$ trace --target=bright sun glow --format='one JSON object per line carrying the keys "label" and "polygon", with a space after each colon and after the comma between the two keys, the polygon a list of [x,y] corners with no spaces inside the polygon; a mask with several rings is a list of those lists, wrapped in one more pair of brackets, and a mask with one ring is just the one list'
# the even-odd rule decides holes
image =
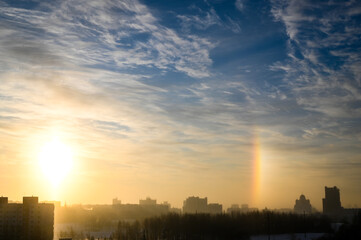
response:
{"label": "bright sun glow", "polygon": [[56,139],[44,145],[39,155],[39,163],[42,170],[44,174],[53,185],[56,186],[63,180],[72,168],[73,160],[73,155],[71,149],[60,141]]}

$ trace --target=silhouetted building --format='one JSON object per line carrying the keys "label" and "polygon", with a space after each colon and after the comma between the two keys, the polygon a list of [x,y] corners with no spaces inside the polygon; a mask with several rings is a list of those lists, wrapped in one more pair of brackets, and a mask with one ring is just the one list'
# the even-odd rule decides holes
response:
{"label": "silhouetted building", "polygon": [[0,206],[3,204],[7,204],[8,202],[8,197],[2,197],[4,196],[0,197]]}
{"label": "silhouetted building", "polygon": [[241,209],[238,204],[232,204],[230,208],[227,209],[227,213],[232,214],[236,214],[241,212]]}
{"label": "silhouetted building", "polygon": [[52,204],[38,203],[38,197],[23,197],[23,204],[15,203],[8,203],[8,199],[5,197],[0,197],[0,239],[23,240],[53,240],[54,214],[54,205]]}
{"label": "silhouetted building", "polygon": [[207,207],[208,203],[207,198],[202,198],[191,196],[193,197],[188,197],[183,203],[183,213],[206,213],[207,211]]}
{"label": "silhouetted building", "polygon": [[167,214],[170,212],[171,206],[168,202],[164,202],[161,204],[157,204],[156,200],[148,197],[144,200],[140,199],[138,204],[121,204],[121,201],[117,199],[118,198],[113,199],[113,204],[111,209],[108,209],[108,205],[100,207],[98,206],[93,207],[93,211],[98,210],[106,211],[110,210],[114,213],[118,215],[123,219],[130,219],[134,220],[135,219],[140,220],[149,217]]}
{"label": "silhouetted building", "polygon": [[342,214],[343,210],[340,199],[340,193],[339,189],[335,186],[332,188],[325,187],[325,198],[323,198],[323,213],[326,214],[337,215]]}
{"label": "silhouetted building", "polygon": [[154,198],[154,200],[148,197],[144,200],[139,200],[139,205],[149,205],[147,206],[152,205],[156,205],[156,201]]}
{"label": "silhouetted building", "polygon": [[42,201],[39,203],[42,203],[53,204],[55,208],[55,210],[58,209],[60,209],[61,205],[61,201]]}
{"label": "silhouetted building", "polygon": [[222,205],[217,203],[211,203],[207,205],[207,213],[214,214],[221,214],[222,212]]}
{"label": "silhouetted building", "polygon": [[203,213],[218,214],[222,213],[222,205],[217,203],[214,203],[208,204],[207,196],[206,198],[202,198],[191,196],[193,197],[188,197],[183,203],[183,213],[191,213],[189,214],[198,213]]}
{"label": "silhouetted building", "polygon": [[181,214],[182,212],[183,211],[179,208],[170,208],[169,211],[170,213]]}
{"label": "silhouetted building", "polygon": [[169,202],[165,201],[161,204],[159,205],[164,205],[169,207],[170,208],[171,208],[171,204]]}
{"label": "silhouetted building", "polygon": [[241,207],[241,209],[238,204],[232,204],[230,208],[227,209],[227,213],[233,214],[238,213],[242,213],[255,212],[259,210],[256,208],[249,208],[248,204],[242,204]]}
{"label": "silhouetted building", "polygon": [[112,201],[113,205],[120,205],[121,204],[121,200],[118,200],[118,198],[114,198]]}
{"label": "silhouetted building", "polygon": [[312,207],[310,203],[310,200],[306,199],[306,197],[302,194],[298,200],[296,200],[294,208],[294,212],[300,214],[306,213],[309,214],[312,212]]}

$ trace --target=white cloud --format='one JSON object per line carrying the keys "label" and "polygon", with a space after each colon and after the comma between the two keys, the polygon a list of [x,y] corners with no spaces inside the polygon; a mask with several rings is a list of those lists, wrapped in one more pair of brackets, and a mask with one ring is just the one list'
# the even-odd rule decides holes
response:
{"label": "white cloud", "polygon": [[196,29],[205,30],[210,27],[216,25],[221,26],[222,22],[220,18],[217,14],[215,10],[213,8],[208,11],[204,12],[200,10],[200,15],[180,15],[176,16],[182,21],[183,28],[187,30],[192,26],[196,28]]}
{"label": "white cloud", "polygon": [[[278,63],[272,66],[271,69],[280,69],[286,72],[284,80],[289,85],[290,89],[294,93],[299,105],[307,110],[324,114],[332,118],[352,118],[360,115],[360,110],[354,109],[352,105],[354,101],[358,100],[361,93],[359,89],[360,76],[360,72],[355,70],[361,61],[361,58],[356,49],[350,49],[347,45],[359,42],[359,38],[356,32],[359,27],[347,19],[349,10],[356,7],[354,2],[347,6],[332,2],[327,2],[317,3],[309,1],[282,1],[276,0],[272,2],[272,12],[276,20],[283,22],[290,40],[288,46],[290,59],[283,63]],[[324,10],[320,16],[316,16],[312,10],[319,9]],[[338,67],[334,67],[333,64],[338,64]],[[331,49],[337,46],[337,50]]]}
{"label": "white cloud", "polygon": [[243,0],[236,0],[235,3],[236,8],[241,12],[243,12],[244,8]]}
{"label": "white cloud", "polygon": [[[26,33],[19,31],[11,35],[8,29],[7,39],[14,39],[15,35],[32,35],[33,41],[37,42],[36,37],[41,40],[45,48],[50,48],[53,53],[61,56],[76,64],[84,65],[107,64],[116,63],[117,67],[125,69],[129,67],[135,67],[139,66],[154,67],[161,69],[176,70],[186,73],[193,77],[205,77],[210,75],[208,68],[212,62],[208,53],[213,46],[210,41],[193,35],[185,36],[180,36],[174,31],[159,24],[157,20],[146,6],[136,1],[104,1],[100,3],[96,1],[78,1],[68,0],[61,1],[59,6],[49,6],[49,11],[45,12],[7,7],[2,8],[1,14],[13,19],[13,23],[9,22],[6,28],[10,28],[14,31],[19,28],[26,29]],[[209,15],[207,21],[212,21],[213,16]],[[139,34],[143,34],[145,38],[139,38]]]}
{"label": "white cloud", "polygon": [[297,41],[297,36],[299,27],[301,23],[306,22],[312,22],[315,18],[311,16],[304,15],[302,11],[308,8],[314,8],[318,5],[314,4],[314,6],[306,1],[301,1],[293,0],[289,1],[279,0],[271,0],[272,7],[271,11],[276,20],[281,21],[285,24],[286,30],[289,37],[293,40]]}

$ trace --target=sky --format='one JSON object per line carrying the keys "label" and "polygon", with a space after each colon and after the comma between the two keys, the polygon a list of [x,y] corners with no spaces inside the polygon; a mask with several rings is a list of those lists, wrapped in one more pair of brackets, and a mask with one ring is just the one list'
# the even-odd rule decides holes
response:
{"label": "sky", "polygon": [[[28,0],[0,0],[0,194],[19,201],[25,195],[37,195],[42,201],[55,199],[70,203],[111,203],[111,199],[117,197],[124,203],[137,203],[140,198],[151,197],[161,202],[167,201],[176,207],[181,207],[184,199],[189,196],[208,197],[208,201],[222,203],[225,209],[234,203],[248,203],[250,207],[292,208],[297,198],[303,193],[317,209],[321,210],[325,186],[337,186],[341,192],[341,201],[344,207],[361,206],[361,2],[354,0],[347,1],[247,0],[145,1],[129,0],[66,0],[50,1]],[[50,184],[51,174],[44,174],[39,163],[39,153],[55,139],[72,150],[72,168],[57,186]]]}

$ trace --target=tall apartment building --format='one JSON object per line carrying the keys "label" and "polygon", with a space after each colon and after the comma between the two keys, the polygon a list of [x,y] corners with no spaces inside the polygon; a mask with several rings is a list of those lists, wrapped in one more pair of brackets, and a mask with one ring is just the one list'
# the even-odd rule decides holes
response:
{"label": "tall apartment building", "polygon": [[23,240],[53,240],[54,218],[54,204],[40,203],[38,201],[38,197],[23,197],[23,204],[15,203],[9,203],[7,197],[0,197],[0,239]]}
{"label": "tall apartment building", "polygon": [[341,205],[340,197],[340,193],[339,189],[335,186],[331,188],[325,187],[325,198],[323,198],[323,213],[327,214],[331,214],[336,215],[342,213],[343,209]]}

